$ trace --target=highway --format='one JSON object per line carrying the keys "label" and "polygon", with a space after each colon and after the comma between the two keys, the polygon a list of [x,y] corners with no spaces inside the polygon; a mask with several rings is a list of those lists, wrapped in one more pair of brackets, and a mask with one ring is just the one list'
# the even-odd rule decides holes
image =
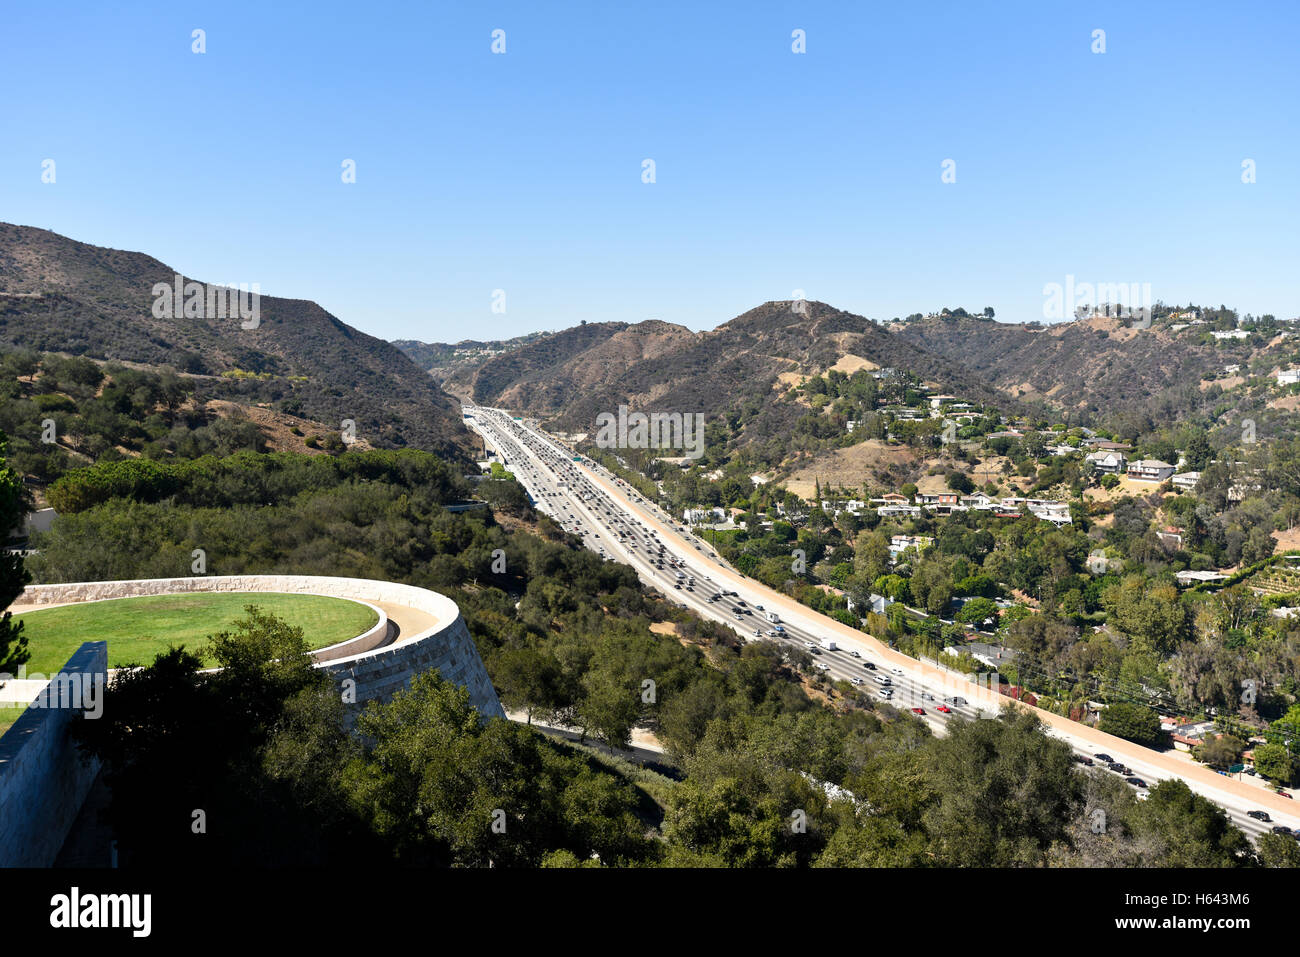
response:
{"label": "highway", "polygon": [[[843,679],[927,723],[939,735],[951,718],[993,717],[1009,699],[961,674],[907,657],[866,634],[827,617],[734,570],[704,542],[622,480],[504,410],[465,405],[466,424],[480,434],[529,493],[539,511],[549,515],[603,558],[631,565],[642,582],[703,617],[723,623],[748,640],[765,638],[803,648],[813,655],[814,666],[835,679]],[[1236,825],[1253,838],[1280,824],[1300,833],[1300,811],[1293,809],[1293,802],[1254,783],[1230,779],[1184,759],[1152,750],[1034,707],[1052,735],[1067,741],[1081,761],[1105,753],[1148,785],[1165,778],[1180,777],[1196,792],[1221,805]],[[1247,816],[1247,812],[1263,810],[1272,818],[1266,823]],[[829,638],[835,648],[822,647]]]}

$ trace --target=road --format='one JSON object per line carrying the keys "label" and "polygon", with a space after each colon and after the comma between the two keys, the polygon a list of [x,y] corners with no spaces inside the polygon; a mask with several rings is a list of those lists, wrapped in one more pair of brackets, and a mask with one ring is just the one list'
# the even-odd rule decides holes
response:
{"label": "road", "polygon": [[[613,474],[503,410],[466,405],[466,424],[479,433],[526,489],[540,512],[548,514],[606,560],[620,561],[634,568],[642,582],[703,617],[729,625],[744,639],[766,638],[804,647],[814,656],[815,667],[835,679],[844,679],[926,722],[936,734],[944,734],[949,719],[994,716],[1010,699],[968,677],[901,654],[871,636],[817,612],[735,570],[687,528]],[[1053,735],[1067,742],[1081,761],[1107,754],[1148,785],[1160,780],[1178,776],[1194,791],[1222,806],[1236,825],[1253,838],[1281,824],[1300,834],[1300,813],[1292,801],[1253,782],[1228,778],[1178,755],[1147,748],[1033,707]],[[1271,819],[1266,823],[1247,816],[1249,811],[1264,811]],[[835,648],[822,647],[829,638]]]}

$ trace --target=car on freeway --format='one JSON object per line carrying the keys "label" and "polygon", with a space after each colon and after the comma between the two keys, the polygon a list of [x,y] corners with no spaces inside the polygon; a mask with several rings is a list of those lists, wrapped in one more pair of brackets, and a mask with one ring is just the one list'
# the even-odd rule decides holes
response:
{"label": "car on freeway", "polygon": [[887,699],[892,698],[893,694],[892,690],[888,688],[880,688],[877,693],[880,697]]}
{"label": "car on freeway", "polygon": [[915,714],[920,715],[925,715],[926,713],[924,709],[920,707],[914,707],[910,710]]}
{"label": "car on freeway", "polygon": [[1140,778],[1133,776],[1124,778],[1127,783],[1137,788],[1145,789],[1147,786],[1145,782]]}
{"label": "car on freeway", "polygon": [[903,671],[900,667],[891,667],[891,672],[896,675],[902,675]]}
{"label": "car on freeway", "polygon": [[954,706],[962,706],[967,703],[965,699],[959,696],[955,696],[943,699],[948,703]]}
{"label": "car on freeway", "polygon": [[761,630],[756,629],[753,634],[754,637],[759,638],[763,637],[763,634]]}
{"label": "car on freeway", "polygon": [[855,650],[849,652],[850,656],[857,659],[861,659],[861,654]]}
{"label": "car on freeway", "polygon": [[930,701],[935,701],[934,697],[931,693],[927,692],[922,692],[921,696],[923,700]]}
{"label": "car on freeway", "polygon": [[1100,753],[1095,755],[1096,760],[1105,764],[1113,763],[1114,760],[1109,754]]}
{"label": "car on freeway", "polygon": [[1282,834],[1290,836],[1294,836],[1292,830],[1288,827],[1284,825],[1274,825],[1272,828],[1272,832],[1278,834]]}
{"label": "car on freeway", "polygon": [[863,684],[863,679],[859,677],[855,676],[850,679],[851,684],[857,686]]}
{"label": "car on freeway", "polygon": [[1263,822],[1268,822],[1272,819],[1267,812],[1260,810],[1252,810],[1247,812],[1247,816]]}
{"label": "car on freeway", "polygon": [[1083,755],[1075,754],[1073,756],[1073,760],[1078,763],[1088,766],[1093,766],[1094,762],[1092,758]]}

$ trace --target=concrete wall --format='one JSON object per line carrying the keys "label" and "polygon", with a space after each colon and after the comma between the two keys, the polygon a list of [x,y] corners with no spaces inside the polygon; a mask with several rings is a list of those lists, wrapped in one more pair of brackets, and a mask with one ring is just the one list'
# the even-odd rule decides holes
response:
{"label": "concrete wall", "polygon": [[329,660],[317,660],[317,667],[329,672],[340,683],[353,680],[357,703],[388,700],[395,691],[405,687],[414,674],[436,667],[444,678],[468,688],[473,705],[487,717],[505,717],[476,648],[455,603],[447,597],[423,588],[393,582],[325,576],[241,575],[38,585],[28,586],[15,604],[53,604],[152,595],[200,592],[266,592],[314,594],[407,607],[434,620],[432,625],[412,634],[402,634],[396,644],[374,647],[338,658],[332,655],[378,640],[371,633],[327,650]]}
{"label": "concrete wall", "polygon": [[[85,762],[70,737],[70,725],[83,711],[66,701],[50,701],[48,691],[36,699],[47,707],[30,706],[0,739],[0,867],[51,867],[82,805],[98,770],[98,762]],[[99,680],[101,694],[107,670],[107,642],[87,642],[74,654],[51,684],[71,678],[82,681]]]}

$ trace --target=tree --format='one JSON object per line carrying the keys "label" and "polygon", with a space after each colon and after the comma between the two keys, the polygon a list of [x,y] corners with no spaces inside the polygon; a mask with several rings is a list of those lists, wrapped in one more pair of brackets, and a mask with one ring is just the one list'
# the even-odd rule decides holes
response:
{"label": "tree", "polygon": [[965,473],[954,470],[947,473],[946,478],[946,483],[949,488],[962,494],[970,494],[974,489],[974,485],[971,480]]}
{"label": "tree", "polygon": [[976,625],[980,625],[989,619],[997,620],[998,610],[996,603],[990,599],[982,597],[977,597],[967,600],[955,617],[957,621]]}
{"label": "tree", "polygon": [[1218,770],[1225,770],[1238,762],[1246,743],[1241,738],[1228,734],[1223,734],[1209,739],[1196,749],[1195,757],[1202,762]]}
{"label": "tree", "polygon": [[1159,717],[1156,712],[1145,706],[1124,702],[1117,702],[1108,706],[1101,714],[1100,730],[1148,746],[1159,744],[1163,734],[1161,730]]}
{"label": "tree", "polygon": [[[0,538],[6,538],[20,526],[28,509],[28,502],[21,478],[7,463],[3,457],[7,447],[7,438],[0,432]],[[13,673],[30,657],[22,622],[13,623],[11,613],[5,610],[0,620],[0,673]],[[24,567],[22,554],[5,552],[0,555],[0,609],[6,609],[23,590],[30,578]]]}
{"label": "tree", "polygon": [[1294,837],[1282,834],[1265,833],[1260,835],[1256,842],[1256,852],[1261,865],[1270,868],[1300,868],[1300,846]]}
{"label": "tree", "polygon": [[938,799],[924,814],[924,827],[931,837],[932,848],[940,865],[959,867],[1035,866],[1042,863],[1047,849],[1064,838],[1064,826],[1079,795],[1079,778],[1075,773],[1068,745],[1048,737],[1038,717],[1009,707],[996,719],[950,723],[947,736],[930,743],[926,760],[927,780]]}
{"label": "tree", "polygon": [[1231,823],[1223,809],[1205,798],[1193,793],[1184,781],[1175,778],[1162,781],[1152,787],[1147,800],[1136,803],[1127,816],[1127,823],[1148,849],[1142,862],[1144,866],[1185,868],[1198,867],[1232,867],[1248,863],[1251,858],[1250,844],[1244,834]]}
{"label": "tree", "polygon": [[1291,783],[1295,773],[1295,760],[1283,744],[1276,743],[1267,743],[1254,747],[1254,764],[1256,771],[1275,784],[1284,785]]}

